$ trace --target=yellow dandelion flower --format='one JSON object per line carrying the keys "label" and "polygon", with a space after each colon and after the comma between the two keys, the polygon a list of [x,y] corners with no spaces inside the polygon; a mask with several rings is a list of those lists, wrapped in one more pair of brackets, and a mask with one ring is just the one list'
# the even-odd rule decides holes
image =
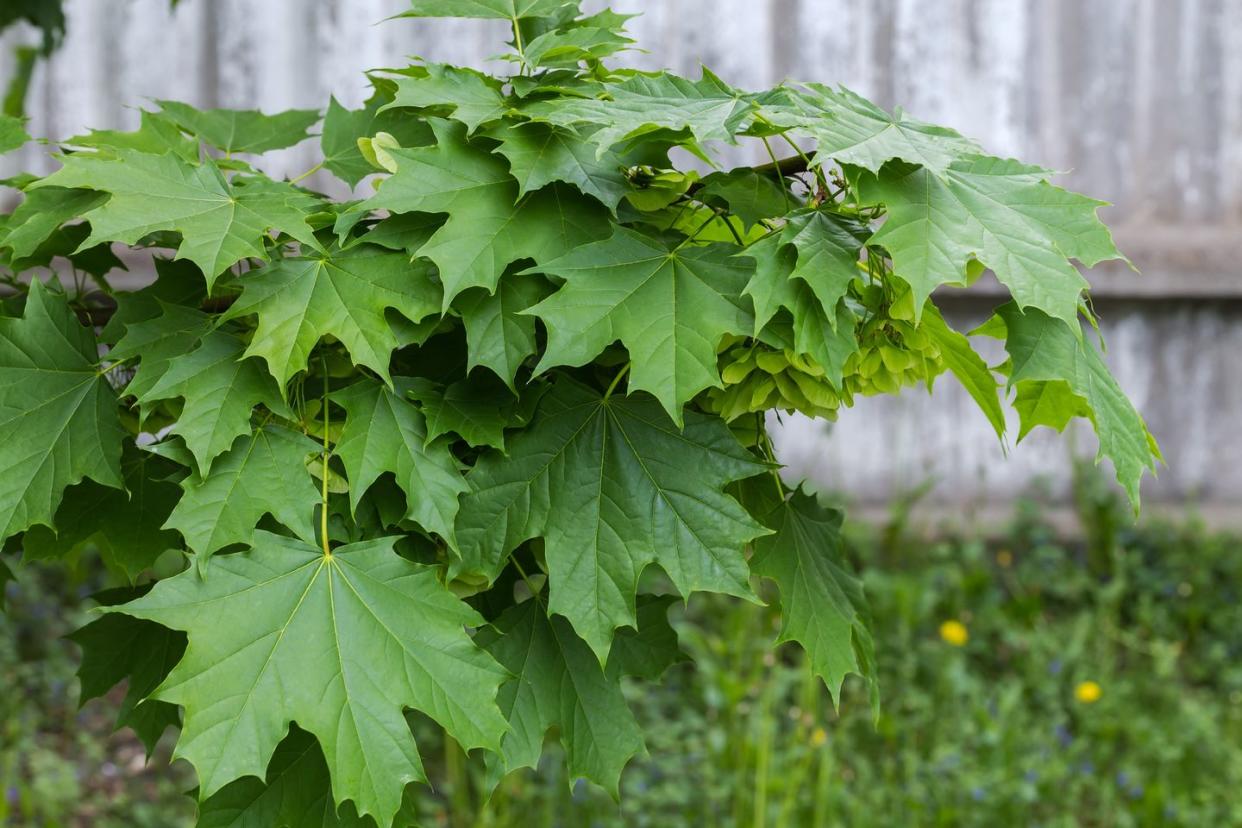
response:
{"label": "yellow dandelion flower", "polygon": [[1076,686],[1074,693],[1076,699],[1081,703],[1086,704],[1090,704],[1099,700],[1102,695],[1102,688],[1097,682],[1088,680],[1080,683]]}
{"label": "yellow dandelion flower", "polygon": [[1013,555],[1011,551],[1007,549],[1003,549],[997,552],[996,557],[997,564],[1002,568],[1008,568],[1012,566],[1013,560]]}
{"label": "yellow dandelion flower", "polygon": [[812,733],[810,739],[812,746],[819,747],[826,743],[827,737],[825,729],[821,727],[816,727]]}
{"label": "yellow dandelion flower", "polygon": [[940,625],[939,630],[940,637],[947,643],[953,646],[960,647],[965,645],[969,639],[969,633],[965,625],[956,620],[946,620]]}

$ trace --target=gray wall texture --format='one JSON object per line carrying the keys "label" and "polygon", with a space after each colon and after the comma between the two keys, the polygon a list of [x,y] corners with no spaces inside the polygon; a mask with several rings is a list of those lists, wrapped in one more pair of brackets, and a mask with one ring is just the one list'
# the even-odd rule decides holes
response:
{"label": "gray wall texture", "polygon": [[[1242,149],[1242,0],[653,0],[616,0],[614,8],[643,14],[630,27],[645,52],[630,53],[629,64],[694,74],[702,62],[738,86],[761,87],[791,78],[844,84],[886,106],[900,105],[918,117],[959,128],[991,150],[1067,171],[1060,183],[1114,203],[1102,213],[1141,274],[1103,265],[1088,274],[1109,347],[1109,362],[1161,442],[1169,466],[1143,488],[1146,503],[1169,507],[1190,501],[1215,520],[1242,526]],[[88,128],[136,127],[138,107],[153,98],[176,98],[201,106],[282,108],[323,106],[330,93],[349,106],[366,97],[363,69],[402,64],[407,55],[479,65],[501,51],[506,28],[478,21],[383,20],[407,6],[402,0],[185,0],[170,14],[167,0],[68,0],[69,34],[63,49],[37,71],[28,102],[33,134],[63,138]],[[1001,509],[1040,478],[1053,501],[1068,498],[1071,452],[1094,453],[1093,437],[1082,428],[1065,437],[1038,433],[1005,451],[954,380],[945,378],[932,396],[911,391],[896,399],[866,399],[832,426],[786,417],[777,439],[791,479],[806,476],[865,505],[878,505],[930,478],[937,481],[924,506],[953,518]],[[984,284],[943,298],[951,316],[962,324],[984,319],[994,297]],[[312,165],[316,147],[309,142],[273,156],[269,171],[294,175]],[[44,149],[33,145],[4,165],[42,171],[53,165]],[[29,31],[5,34],[9,44],[29,38]]]}

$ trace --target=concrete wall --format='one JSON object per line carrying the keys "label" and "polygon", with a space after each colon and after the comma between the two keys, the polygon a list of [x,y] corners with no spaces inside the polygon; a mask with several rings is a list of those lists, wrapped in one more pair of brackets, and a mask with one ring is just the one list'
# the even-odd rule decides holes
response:
{"label": "concrete wall", "polygon": [[[617,0],[616,8],[643,13],[630,27],[648,54],[633,54],[630,63],[694,73],[702,61],[739,86],[764,86],[786,77],[844,83],[888,106],[899,104],[919,117],[957,127],[996,152],[1067,170],[1066,185],[1116,203],[1103,213],[1142,274],[1105,266],[1090,274],[1110,347],[1109,361],[1161,440],[1170,467],[1144,489],[1147,502],[1173,504],[1192,498],[1220,520],[1242,524],[1242,238],[1242,2],[1235,0],[704,0]],[[35,135],[65,136],[92,127],[133,127],[145,98],[177,98],[202,106],[283,108],[323,106],[329,93],[354,106],[365,96],[362,69],[402,63],[405,55],[478,64],[500,51],[505,27],[472,21],[379,21],[405,7],[403,0],[184,0],[171,15],[166,0],[68,0],[69,34],[65,47],[38,71],[28,103]],[[931,398],[913,391],[898,399],[866,400],[831,427],[794,419],[779,434],[779,449],[791,470],[875,505],[931,476],[939,481],[928,503],[953,515],[1004,504],[1042,476],[1056,499],[1066,497],[1070,448],[1092,452],[1091,435],[1036,435],[1005,453],[966,396],[947,378]],[[960,322],[985,317],[989,300],[987,287],[944,300]],[[269,168],[292,175],[311,166],[316,148],[311,143],[277,154]],[[47,169],[47,159],[33,146],[21,161],[27,169]],[[11,43],[29,35],[18,31],[3,38]]]}

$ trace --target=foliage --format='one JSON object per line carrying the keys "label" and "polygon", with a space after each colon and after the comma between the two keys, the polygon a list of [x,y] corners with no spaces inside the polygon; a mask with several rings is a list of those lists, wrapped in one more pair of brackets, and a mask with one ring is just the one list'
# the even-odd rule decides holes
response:
{"label": "foliage", "polygon": [[[699,80],[606,67],[602,60],[628,46],[621,14],[582,16],[573,0],[415,0],[407,14],[509,19],[516,74],[495,78],[461,68],[422,63],[372,74],[373,96],[356,112],[331,101],[322,125],[323,167],[351,187],[371,177],[365,196],[333,202],[301,177],[281,182],[262,173],[262,153],[304,142],[319,113],[203,111],[164,101],[132,133],[94,132],[64,140],[56,173],[11,180],[26,196],[0,232],[9,298],[0,322],[0,514],[8,547],[30,558],[65,558],[98,546],[109,569],[145,588],[132,602],[106,602],[107,635],[83,632],[85,683],[93,692],[126,675],[148,695],[128,702],[150,743],[181,707],[179,753],[196,766],[204,825],[226,808],[263,823],[401,824],[426,770],[407,717],[433,721],[461,748],[487,752],[493,781],[536,760],[548,731],[564,743],[571,771],[610,791],[644,742],[619,694],[623,675],[652,680],[679,657],[659,579],[680,596],[712,591],[757,602],[761,579],[774,580],[786,617],[776,640],[799,642],[835,697],[846,672],[862,675],[879,710],[867,602],[842,553],[839,512],[780,482],[763,414],[777,409],[833,418],[860,394],[894,393],[951,372],[965,384],[1003,440],[1002,398],[1013,396],[1023,430],[1086,416],[1136,508],[1140,476],[1160,459],[1154,440],[1107,370],[1087,328],[1094,323],[1075,264],[1120,257],[1091,200],[1053,186],[1049,171],[987,156],[960,134],[882,111],[848,92],[794,84],[744,93],[705,70]],[[936,311],[933,289],[967,285],[989,266],[1014,297],[976,334],[1001,337],[1010,358],[992,367]],[[158,279],[138,292],[113,291],[114,244],[152,256]],[[724,145],[766,146],[772,163],[702,175],[673,158],[714,159]],[[178,632],[189,640],[183,656],[151,660],[150,649]],[[89,650],[133,639],[114,659]],[[168,551],[181,572],[151,570]],[[773,143],[786,142],[797,155],[779,160]]]}
{"label": "foliage", "polygon": [[[1110,501],[1090,496],[1083,505],[1088,543],[1058,541],[1035,507],[1024,507],[1006,534],[990,542],[950,538],[934,541],[913,532],[854,527],[847,557],[863,563],[886,706],[877,726],[866,705],[866,686],[847,680],[839,715],[793,646],[770,651],[780,612],[703,595],[670,613],[689,661],[672,665],[659,685],[631,678],[621,685],[632,714],[614,706],[618,732],[645,732],[649,755],[633,759],[621,780],[620,805],[603,791],[566,783],[583,767],[553,745],[533,770],[512,773],[489,798],[494,760],[462,756],[422,723],[414,723],[435,791],[418,797],[420,824],[464,826],[645,825],[914,825],[1081,824],[1186,826],[1235,824],[1241,818],[1234,793],[1242,779],[1242,675],[1237,666],[1242,627],[1235,585],[1242,581],[1242,540],[1187,524],[1132,526]],[[6,696],[0,772],[9,782],[9,817],[12,824],[191,825],[192,808],[173,781],[185,778],[161,747],[147,771],[123,761],[143,749],[122,734],[104,739],[123,702],[118,692],[73,714],[74,644],[54,638],[76,622],[77,586],[46,566],[26,568],[11,589],[11,611],[0,622],[0,674],[22,692]],[[523,640],[545,621],[528,602],[508,611],[504,633]],[[208,825],[228,825],[227,808],[263,790],[258,780],[216,797]],[[283,744],[274,762],[319,762],[304,736]],[[559,681],[560,660],[553,649],[536,649],[541,671],[526,671],[531,680]],[[1098,702],[1080,703],[1075,692],[1090,681],[1100,685]],[[963,647],[941,637],[946,625],[969,631]],[[589,671],[595,660],[580,646],[579,670]],[[665,609],[657,603],[640,608],[640,619]],[[507,665],[512,656],[492,650]]]}

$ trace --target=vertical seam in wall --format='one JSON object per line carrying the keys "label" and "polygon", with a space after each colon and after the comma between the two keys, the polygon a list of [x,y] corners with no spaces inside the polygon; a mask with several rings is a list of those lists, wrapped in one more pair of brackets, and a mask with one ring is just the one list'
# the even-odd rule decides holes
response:
{"label": "vertical seam in wall", "polygon": [[203,34],[200,46],[200,96],[204,107],[213,108],[221,106],[219,93],[220,85],[218,73],[220,64],[220,36],[219,27],[221,23],[218,12],[219,6],[218,0],[200,0],[200,30]]}

